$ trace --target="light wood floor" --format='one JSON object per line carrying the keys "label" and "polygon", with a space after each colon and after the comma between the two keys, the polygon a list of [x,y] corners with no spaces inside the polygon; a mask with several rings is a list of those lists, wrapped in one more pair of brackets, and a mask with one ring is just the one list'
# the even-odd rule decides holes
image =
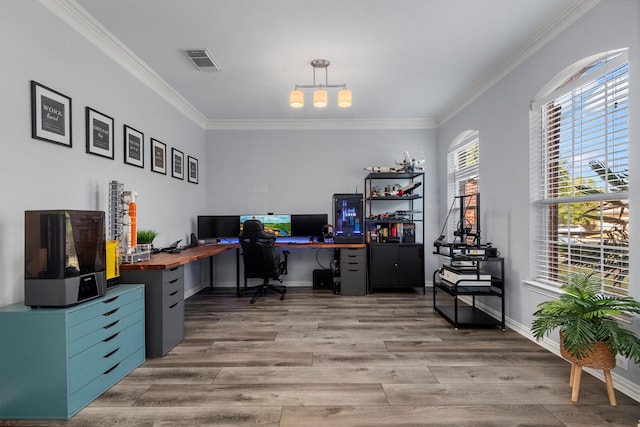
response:
{"label": "light wood floor", "polygon": [[186,339],[164,358],[148,359],[143,365],[69,421],[0,421],[1,426],[55,426],[131,425],[142,426],[256,426],[307,427],[340,426],[612,426],[636,427],[640,414],[640,404],[617,391],[618,407],[609,407],[605,384],[585,373],[577,405],[570,403],[569,364],[513,331],[496,329],[455,330],[433,311],[429,292],[376,293],[363,297],[340,297],[326,291],[290,288],[285,302],[274,296],[260,299],[253,305],[230,290],[204,290],[186,301]]}

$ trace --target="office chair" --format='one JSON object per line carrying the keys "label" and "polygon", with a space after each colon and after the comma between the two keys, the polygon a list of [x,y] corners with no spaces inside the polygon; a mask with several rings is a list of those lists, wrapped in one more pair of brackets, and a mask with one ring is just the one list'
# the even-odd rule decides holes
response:
{"label": "office chair", "polygon": [[[268,290],[272,290],[280,294],[280,299],[285,300],[286,286],[280,285],[273,285],[269,283],[270,279],[277,280],[282,284],[282,275],[287,273],[287,258],[290,252],[283,250],[284,260],[275,248],[275,244],[276,236],[270,233],[265,232],[263,225],[259,220],[252,219],[244,222],[243,229],[239,235],[239,241],[241,246],[244,265],[244,287],[240,295],[250,289],[256,290],[250,302],[253,304],[259,295],[266,295]],[[262,284],[257,286],[247,287],[247,278],[258,278],[263,280]]]}

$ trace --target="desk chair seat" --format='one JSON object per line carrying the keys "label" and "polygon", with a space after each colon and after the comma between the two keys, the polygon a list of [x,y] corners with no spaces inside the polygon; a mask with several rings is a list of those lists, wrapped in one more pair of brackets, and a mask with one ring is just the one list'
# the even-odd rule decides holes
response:
{"label": "desk chair seat", "polygon": [[[281,300],[285,300],[286,286],[280,285],[274,285],[269,282],[271,280],[277,280],[282,283],[282,275],[287,274],[287,258],[290,251],[283,251],[282,255],[276,251],[275,246],[276,236],[270,233],[265,232],[263,225],[260,221],[251,219],[244,222],[242,231],[239,236],[239,241],[241,246],[244,266],[244,287],[241,291],[241,296],[245,294],[248,290],[255,290],[250,302],[253,304],[260,295],[266,296],[268,291],[273,291],[279,294]],[[251,278],[262,279],[262,284],[255,286],[247,287],[247,281]]]}

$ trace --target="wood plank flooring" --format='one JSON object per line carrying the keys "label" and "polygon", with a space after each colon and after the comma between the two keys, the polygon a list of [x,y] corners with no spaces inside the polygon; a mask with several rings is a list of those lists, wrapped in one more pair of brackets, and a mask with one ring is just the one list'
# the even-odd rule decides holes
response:
{"label": "wood plank flooring", "polygon": [[617,391],[618,407],[609,406],[604,383],[584,373],[578,404],[570,403],[569,364],[513,331],[496,329],[462,329],[457,331],[433,311],[429,292],[425,297],[420,290],[392,293],[376,293],[362,297],[340,297],[326,291],[290,288],[284,301],[275,296],[261,298],[253,305],[230,289],[214,290],[206,289],[186,301],[185,340],[163,358],[151,359],[69,421],[0,421],[0,426],[86,426],[103,425],[154,426],[278,426],[282,427],[431,426],[616,426],[635,427],[640,417],[640,404]]}

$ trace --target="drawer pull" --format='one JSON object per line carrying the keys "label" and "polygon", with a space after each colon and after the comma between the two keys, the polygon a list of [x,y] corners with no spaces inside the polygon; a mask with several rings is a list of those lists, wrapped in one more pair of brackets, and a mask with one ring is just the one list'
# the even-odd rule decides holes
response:
{"label": "drawer pull", "polygon": [[120,362],[118,363],[106,371],[102,373],[104,374],[102,375],[106,375],[108,374],[117,368],[120,364]]}
{"label": "drawer pull", "polygon": [[180,279],[178,278],[175,279],[169,282],[171,284],[172,284],[178,281]]}
{"label": "drawer pull", "polygon": [[175,291],[169,294],[169,296],[177,295],[176,294],[180,291],[178,290]]}
{"label": "drawer pull", "polygon": [[120,348],[121,347],[119,347],[115,349],[109,353],[103,356],[103,358],[108,358],[110,357],[117,352]]}
{"label": "drawer pull", "polygon": [[106,304],[110,303],[118,299],[120,297],[118,296],[114,297],[109,299],[107,299],[103,301],[102,302]]}
{"label": "drawer pull", "polygon": [[177,302],[175,303],[169,307],[171,309],[177,306],[179,302]]}
{"label": "drawer pull", "polygon": [[180,267],[173,267],[175,268],[170,268],[169,271],[174,271],[178,269]]}
{"label": "drawer pull", "polygon": [[114,326],[119,323],[120,320],[116,320],[116,321],[104,326],[103,329],[108,329]]}
{"label": "drawer pull", "polygon": [[106,317],[111,315],[117,312],[120,308],[120,307],[116,308],[115,309],[105,313],[102,315]]}
{"label": "drawer pull", "polygon": [[113,335],[109,337],[104,339],[103,342],[108,342],[118,336],[120,332],[118,332]]}

